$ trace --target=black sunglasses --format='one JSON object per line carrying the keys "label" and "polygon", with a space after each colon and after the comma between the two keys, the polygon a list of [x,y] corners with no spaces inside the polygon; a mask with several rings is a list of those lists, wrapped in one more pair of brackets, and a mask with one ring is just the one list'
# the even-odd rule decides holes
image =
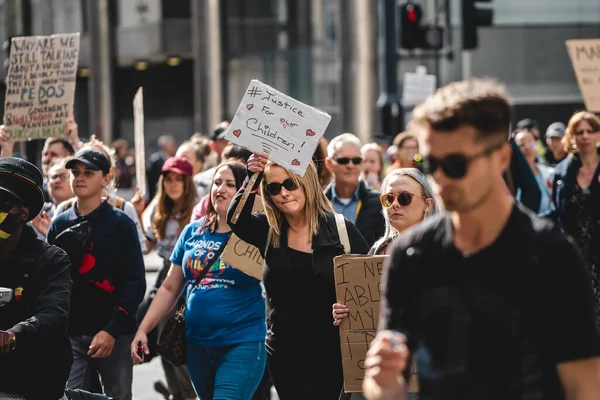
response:
{"label": "black sunglasses", "polygon": [[[412,202],[413,198],[415,194],[407,191],[403,191],[399,193],[388,193],[380,195],[380,201],[383,207],[387,208],[391,207],[397,198],[399,204],[404,207],[409,206]],[[423,196],[420,197],[424,198]]]}
{"label": "black sunglasses", "polygon": [[334,158],[334,159],[338,164],[345,165],[351,162],[355,165],[357,165],[361,164],[363,160],[362,157],[355,157],[351,158],[345,157],[342,157],[338,158]]}
{"label": "black sunglasses", "polygon": [[282,187],[286,189],[288,191],[293,191],[299,188],[298,187],[294,182],[293,182],[291,178],[287,178],[289,179],[285,179],[282,183],[274,183],[276,182],[266,184],[265,187],[266,192],[270,195],[273,196],[280,194]]}
{"label": "black sunglasses", "polygon": [[425,174],[432,175],[440,167],[446,176],[451,179],[461,179],[465,177],[468,171],[469,165],[474,161],[484,156],[488,156],[504,144],[504,142],[488,148],[479,153],[469,156],[461,154],[452,154],[440,159],[432,156],[423,157],[422,161],[417,164],[418,168]]}

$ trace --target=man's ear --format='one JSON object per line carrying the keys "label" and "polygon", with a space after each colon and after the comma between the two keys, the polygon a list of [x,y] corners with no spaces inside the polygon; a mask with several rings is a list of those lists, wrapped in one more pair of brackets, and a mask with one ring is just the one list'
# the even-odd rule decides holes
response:
{"label": "man's ear", "polygon": [[216,146],[215,141],[211,140],[209,143],[209,146],[212,151],[216,151]]}
{"label": "man's ear", "polygon": [[327,157],[325,160],[325,165],[328,170],[332,173],[333,173],[332,168],[333,163],[332,162],[331,158]]}

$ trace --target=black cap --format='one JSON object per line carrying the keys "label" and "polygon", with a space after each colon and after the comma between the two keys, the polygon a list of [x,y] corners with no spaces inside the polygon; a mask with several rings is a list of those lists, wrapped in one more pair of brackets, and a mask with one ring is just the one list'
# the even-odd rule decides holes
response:
{"label": "black cap", "polygon": [[29,209],[29,221],[38,215],[42,208],[44,203],[43,184],[43,177],[41,171],[34,165],[25,160],[18,158],[11,157],[0,159],[0,191],[4,193],[8,193],[14,197]]}
{"label": "black cap", "polygon": [[538,126],[537,120],[536,122],[535,120],[528,118],[521,120],[517,123],[517,129],[528,129],[537,128]]}
{"label": "black cap", "polygon": [[223,121],[218,124],[215,127],[213,131],[212,140],[215,141],[213,140],[225,139],[226,134],[230,124],[228,121]]}
{"label": "black cap", "polygon": [[91,149],[85,149],[76,153],[74,157],[66,164],[65,168],[72,169],[77,162],[80,162],[87,166],[89,169],[102,171],[105,174],[109,174],[111,166],[109,159],[101,152],[97,150]]}

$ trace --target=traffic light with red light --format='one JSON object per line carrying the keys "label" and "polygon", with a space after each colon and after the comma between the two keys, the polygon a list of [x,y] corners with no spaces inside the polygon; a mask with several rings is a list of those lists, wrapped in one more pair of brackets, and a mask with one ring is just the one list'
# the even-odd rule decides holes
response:
{"label": "traffic light with red light", "polygon": [[421,26],[422,10],[418,4],[410,3],[399,5],[400,21],[400,47],[404,49],[413,49],[423,47],[424,35],[423,30]]}
{"label": "traffic light with red light", "polygon": [[478,27],[488,27],[493,25],[493,10],[490,8],[479,8],[477,3],[487,3],[492,0],[462,0],[462,49],[467,50],[478,48]]}

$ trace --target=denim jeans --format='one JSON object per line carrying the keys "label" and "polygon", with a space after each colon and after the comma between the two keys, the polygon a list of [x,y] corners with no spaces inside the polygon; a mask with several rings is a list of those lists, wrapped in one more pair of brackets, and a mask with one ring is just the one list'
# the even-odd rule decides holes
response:
{"label": "denim jeans", "polygon": [[200,400],[249,400],[263,377],[266,361],[265,341],[243,343],[231,346],[219,347],[203,347],[187,342],[187,366],[191,380]]}
{"label": "denim jeans", "polygon": [[94,393],[99,391],[101,383],[104,394],[117,400],[132,400],[132,392],[133,366],[130,351],[130,345],[134,336],[130,334],[116,337],[114,348],[110,356],[106,358],[92,358],[87,355],[93,336],[79,335],[70,337],[74,359],[67,385],[69,389],[81,389]]}

